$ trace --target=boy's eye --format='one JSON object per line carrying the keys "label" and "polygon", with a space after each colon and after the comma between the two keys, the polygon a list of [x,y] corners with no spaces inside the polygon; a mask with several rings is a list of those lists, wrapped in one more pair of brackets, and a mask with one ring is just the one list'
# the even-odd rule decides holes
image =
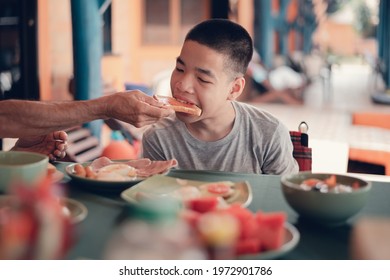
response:
{"label": "boy's eye", "polygon": [[176,71],[180,72],[184,72],[184,70],[178,67],[176,67]]}
{"label": "boy's eye", "polygon": [[199,81],[203,83],[212,83],[208,81],[201,78],[198,78]]}

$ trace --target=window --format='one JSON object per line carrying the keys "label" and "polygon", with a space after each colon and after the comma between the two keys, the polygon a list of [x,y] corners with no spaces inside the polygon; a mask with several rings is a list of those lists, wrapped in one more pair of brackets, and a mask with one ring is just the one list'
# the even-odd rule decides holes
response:
{"label": "window", "polygon": [[16,1],[6,0],[0,0],[0,95],[0,99],[40,99],[39,93],[37,47],[37,1],[25,0]]}
{"label": "window", "polygon": [[144,13],[143,35],[142,42],[146,45],[177,45],[182,43],[186,34],[192,26],[209,17],[209,0],[144,0]]}
{"label": "window", "polygon": [[103,52],[106,53],[111,53],[112,51],[112,36],[111,27],[112,23],[111,16],[111,2],[109,5],[104,11],[102,15],[102,24],[103,44]]}

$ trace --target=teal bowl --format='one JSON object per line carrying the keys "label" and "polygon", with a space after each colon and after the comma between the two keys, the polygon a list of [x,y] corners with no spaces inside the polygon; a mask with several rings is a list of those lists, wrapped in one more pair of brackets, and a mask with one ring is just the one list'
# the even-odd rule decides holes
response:
{"label": "teal bowl", "polygon": [[34,153],[30,152],[12,151],[0,151],[0,192],[7,193],[11,184],[17,182],[30,185],[34,184],[38,180],[43,178],[47,173],[47,167],[49,159],[48,157],[42,154]]}
{"label": "teal bowl", "polygon": [[342,224],[355,215],[365,206],[371,189],[371,183],[367,181],[354,177],[346,175],[340,175],[334,174],[336,176],[336,182],[347,186],[358,185],[358,188],[354,189],[350,192],[341,192],[337,193],[329,192],[323,192],[311,190],[304,190],[299,186],[303,181],[311,178],[323,180],[333,175],[328,173],[322,173],[300,172],[300,173],[282,176],[281,180],[282,190],[285,199],[290,206],[294,210],[303,218],[312,222],[325,225],[337,225]]}

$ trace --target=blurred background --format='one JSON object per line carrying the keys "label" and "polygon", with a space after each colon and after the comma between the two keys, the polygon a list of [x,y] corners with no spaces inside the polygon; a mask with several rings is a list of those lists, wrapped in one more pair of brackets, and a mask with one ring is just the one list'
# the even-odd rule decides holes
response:
{"label": "blurred background", "polygon": [[[302,104],[288,104],[279,100],[268,102],[256,102],[243,96],[242,100],[268,110],[284,122],[290,130],[296,130],[301,121],[306,121],[309,126],[310,145],[313,149],[313,171],[334,172],[356,172],[390,176],[390,70],[389,1],[381,0],[151,0],[0,0],[0,99],[84,100],[127,89],[140,89],[149,94],[169,94],[169,79],[185,35],[192,26],[207,18],[229,18],[244,26],[253,37],[256,49],[267,69],[287,66],[304,76],[308,82],[302,92]],[[111,128],[101,121],[83,126],[84,135],[80,138],[75,137],[80,128],[69,130],[70,140],[79,143],[87,139],[95,139],[93,146],[85,146],[69,151],[73,161],[85,161],[104,154],[114,157],[111,151],[121,149],[131,150],[126,156],[139,156],[139,140],[143,132],[128,125]],[[2,139],[2,149],[7,150],[15,139]],[[80,156],[94,150],[89,156]],[[111,146],[120,143],[120,148]]]}

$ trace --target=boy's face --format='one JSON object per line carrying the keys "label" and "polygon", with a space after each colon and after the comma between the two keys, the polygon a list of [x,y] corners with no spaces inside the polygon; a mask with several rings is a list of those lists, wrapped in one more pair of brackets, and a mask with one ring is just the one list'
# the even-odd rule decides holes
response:
{"label": "boy's face", "polygon": [[191,123],[201,120],[220,117],[231,104],[227,101],[238,97],[231,93],[237,89],[236,80],[230,73],[230,70],[226,69],[226,56],[212,49],[193,41],[189,40],[184,42],[180,55],[177,59],[176,66],[171,77],[171,86],[172,94],[176,99],[188,102],[199,106],[202,110],[202,115],[198,117],[182,113],[176,113],[177,117],[184,122]]}

